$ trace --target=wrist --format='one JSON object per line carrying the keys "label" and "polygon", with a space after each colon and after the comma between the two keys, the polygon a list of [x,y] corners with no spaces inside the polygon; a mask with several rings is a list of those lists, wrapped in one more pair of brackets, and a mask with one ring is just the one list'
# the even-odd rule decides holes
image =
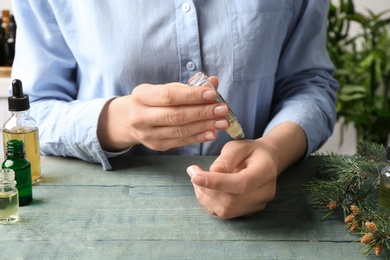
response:
{"label": "wrist", "polygon": [[121,102],[120,98],[113,98],[106,103],[101,112],[98,121],[97,132],[97,136],[101,146],[104,151],[111,152],[116,152],[125,150],[137,143],[126,143],[125,131],[122,131],[123,127],[120,119],[121,115]]}
{"label": "wrist", "polygon": [[277,167],[278,174],[294,163],[300,160],[304,157],[307,147],[307,141],[306,136],[302,128],[298,124],[291,122],[285,122],[276,126],[272,129],[265,135],[261,139],[260,137],[261,141],[266,143],[269,148],[270,153],[274,160]]}

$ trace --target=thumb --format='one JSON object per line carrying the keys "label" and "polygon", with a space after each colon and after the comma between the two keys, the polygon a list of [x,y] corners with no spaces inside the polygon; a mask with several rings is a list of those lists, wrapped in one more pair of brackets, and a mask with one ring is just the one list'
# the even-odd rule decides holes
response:
{"label": "thumb", "polygon": [[226,144],[222,149],[221,153],[212,164],[210,167],[210,172],[230,173],[235,172],[240,169],[248,157],[252,149],[248,149],[248,143],[245,139],[240,141],[231,141]]}
{"label": "thumb", "polygon": [[191,178],[191,182],[196,185],[204,187],[207,185],[207,181],[204,175],[203,176],[204,171],[198,166],[196,165],[192,165],[187,168],[187,173]]}
{"label": "thumb", "polygon": [[240,155],[237,154],[233,154],[226,151],[231,151],[228,149],[224,149],[221,153],[211,165],[210,167],[210,171],[212,172],[229,173],[233,172],[237,165],[241,160]]}

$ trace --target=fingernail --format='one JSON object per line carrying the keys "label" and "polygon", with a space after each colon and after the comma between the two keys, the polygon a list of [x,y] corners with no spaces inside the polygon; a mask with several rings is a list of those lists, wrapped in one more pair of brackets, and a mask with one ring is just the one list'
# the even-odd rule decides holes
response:
{"label": "fingernail", "polygon": [[208,140],[214,140],[215,138],[215,136],[211,133],[210,132],[205,134],[205,139]]}
{"label": "fingernail", "polygon": [[191,166],[190,165],[187,169],[187,173],[192,179],[192,175],[193,177],[196,173],[195,169]]}
{"label": "fingernail", "polygon": [[215,127],[219,129],[224,129],[228,128],[228,124],[226,120],[220,120],[215,122]]}
{"label": "fingernail", "polygon": [[206,178],[202,176],[195,174],[197,175],[194,175],[191,179],[193,184],[194,183],[196,185],[204,187],[206,186]]}
{"label": "fingernail", "polygon": [[226,107],[224,106],[218,106],[214,108],[214,114],[217,116],[224,116],[228,115],[228,111]]}
{"label": "fingernail", "polygon": [[205,91],[204,91],[202,95],[203,99],[210,101],[215,101],[216,99],[216,92],[213,90],[207,90]]}

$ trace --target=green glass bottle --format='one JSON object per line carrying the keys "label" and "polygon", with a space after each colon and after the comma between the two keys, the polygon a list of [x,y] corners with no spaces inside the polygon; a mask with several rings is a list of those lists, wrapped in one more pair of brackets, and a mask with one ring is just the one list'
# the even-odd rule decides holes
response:
{"label": "green glass bottle", "polygon": [[31,166],[30,162],[25,158],[24,143],[20,140],[12,139],[7,142],[6,158],[2,165],[2,169],[12,169],[15,173],[15,181],[17,182],[16,187],[19,193],[19,206],[23,206],[27,205],[31,202],[33,197],[32,192],[32,187]]}

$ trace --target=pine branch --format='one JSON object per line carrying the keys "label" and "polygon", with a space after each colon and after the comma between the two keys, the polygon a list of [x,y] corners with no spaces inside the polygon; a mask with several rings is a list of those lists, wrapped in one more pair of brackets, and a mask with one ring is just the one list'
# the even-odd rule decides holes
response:
{"label": "pine branch", "polygon": [[390,257],[390,209],[377,205],[376,207],[376,202],[371,201],[368,205],[359,204],[359,206],[355,205],[351,205],[351,210],[349,215],[344,218],[347,225],[347,229],[353,234],[361,236],[360,242],[363,244],[361,248],[365,248],[362,254],[366,255],[374,252],[378,256],[381,252]]}
{"label": "pine branch", "polygon": [[346,227],[351,233],[362,236],[360,240],[364,249],[363,254],[369,254],[374,253],[377,255],[384,254],[390,258],[390,209],[381,206],[377,204],[379,189],[379,185],[380,171],[386,166],[385,149],[382,145],[369,142],[360,142],[357,147],[357,152],[354,156],[340,155],[333,153],[327,155],[321,154],[317,155],[316,160],[316,167],[318,170],[318,179],[315,179],[304,188],[310,193],[314,201],[314,207],[328,210],[323,219],[324,220],[330,217],[338,210],[343,210],[345,218]]}
{"label": "pine branch", "polygon": [[357,154],[367,159],[367,160],[378,161],[376,162],[386,163],[386,152],[383,146],[375,143],[369,142],[359,142],[358,146],[357,147]]}

